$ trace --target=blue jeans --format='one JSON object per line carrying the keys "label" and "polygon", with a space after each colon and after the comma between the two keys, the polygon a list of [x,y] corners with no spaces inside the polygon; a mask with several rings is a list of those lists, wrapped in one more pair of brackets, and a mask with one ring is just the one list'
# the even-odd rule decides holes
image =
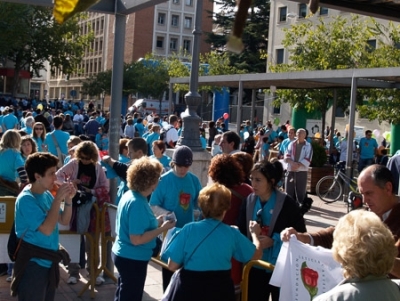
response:
{"label": "blue jeans", "polygon": [[360,157],[358,164],[358,171],[360,172],[366,167],[370,166],[370,165],[374,164],[374,158],[362,159]]}
{"label": "blue jeans", "polygon": [[113,260],[118,270],[119,274],[118,278],[118,282],[114,301],[141,301],[142,299],[144,289],[145,281],[147,274],[147,269],[148,261],[143,261],[130,259],[118,256],[112,253]]}

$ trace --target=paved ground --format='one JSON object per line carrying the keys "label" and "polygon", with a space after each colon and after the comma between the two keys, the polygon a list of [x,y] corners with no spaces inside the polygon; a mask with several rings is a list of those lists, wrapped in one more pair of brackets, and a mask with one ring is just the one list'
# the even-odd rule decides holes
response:
{"label": "paved ground", "polygon": [[[347,208],[343,202],[338,202],[331,204],[326,204],[322,202],[315,196],[311,196],[314,201],[311,211],[305,215],[308,232],[316,231],[321,228],[336,224],[338,219],[347,212]],[[55,299],[56,301],[85,300],[91,300],[89,291],[85,292],[82,297],[78,297],[78,294],[86,282],[85,278],[81,279],[81,282],[75,285],[68,285],[66,282],[68,275],[65,270],[61,269],[61,282]],[[148,272],[145,287],[143,301],[160,300],[162,296],[161,277],[161,268],[153,263],[149,263]],[[95,291],[95,300],[102,301],[112,301],[115,290],[115,283],[108,281],[101,286],[96,286]],[[0,301],[15,301],[16,299],[9,296],[9,283],[6,282],[6,276],[2,276],[0,279]]]}

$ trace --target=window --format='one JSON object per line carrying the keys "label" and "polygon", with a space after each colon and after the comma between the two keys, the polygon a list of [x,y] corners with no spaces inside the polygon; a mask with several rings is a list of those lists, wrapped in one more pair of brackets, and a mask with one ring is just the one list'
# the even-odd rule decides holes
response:
{"label": "window", "polygon": [[190,53],[191,51],[191,41],[189,40],[184,40],[183,42],[183,46],[184,50]]}
{"label": "window", "polygon": [[335,113],[335,117],[345,117],[345,113],[343,109],[344,108],[342,108],[338,106],[339,107],[336,107]]}
{"label": "window", "polygon": [[276,64],[280,64],[284,63],[284,49],[277,49],[276,52]]}
{"label": "window", "polygon": [[179,20],[179,16],[177,15],[172,15],[171,21],[171,25],[174,26],[178,26]]}
{"label": "window", "polygon": [[175,4],[179,4],[179,0],[173,0],[174,5]]}
{"label": "window", "polygon": [[164,38],[162,37],[157,37],[156,46],[158,48],[164,48]]}
{"label": "window", "polygon": [[299,4],[299,8],[298,15],[299,18],[305,18],[307,15],[307,4],[303,3],[301,4]]}
{"label": "window", "polygon": [[170,50],[176,50],[177,48],[178,40],[175,38],[171,38],[170,41]]}
{"label": "window", "polygon": [[320,15],[328,15],[328,8],[324,7],[320,7]]}
{"label": "window", "polygon": [[281,106],[277,106],[279,107],[273,107],[273,114],[280,114],[281,112]]}
{"label": "window", "polygon": [[165,20],[166,14],[164,13],[159,13],[158,16],[158,24],[163,25],[165,24]]}
{"label": "window", "polygon": [[286,6],[284,7],[280,7],[279,10],[279,22],[286,22],[287,18],[287,8]]}
{"label": "window", "polygon": [[185,17],[184,23],[184,27],[187,29],[191,29],[192,27],[192,18],[190,17]]}
{"label": "window", "polygon": [[369,52],[373,52],[376,48],[376,40],[369,40],[368,39],[367,44],[366,50]]}
{"label": "window", "polygon": [[185,0],[186,5],[189,6],[193,6],[193,0]]}

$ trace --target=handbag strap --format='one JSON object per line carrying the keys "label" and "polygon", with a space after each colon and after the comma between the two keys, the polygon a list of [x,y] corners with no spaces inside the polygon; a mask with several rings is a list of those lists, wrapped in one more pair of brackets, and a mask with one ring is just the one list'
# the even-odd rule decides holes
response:
{"label": "handbag strap", "polygon": [[58,142],[55,137],[54,133],[53,132],[51,135],[56,148],[59,148],[59,146]]}
{"label": "handbag strap", "polygon": [[207,238],[216,230],[216,228],[222,224],[222,222],[220,221],[200,242],[192,252],[189,256],[187,260],[185,261],[188,262],[191,258],[194,253],[195,253],[198,248],[205,240]]}

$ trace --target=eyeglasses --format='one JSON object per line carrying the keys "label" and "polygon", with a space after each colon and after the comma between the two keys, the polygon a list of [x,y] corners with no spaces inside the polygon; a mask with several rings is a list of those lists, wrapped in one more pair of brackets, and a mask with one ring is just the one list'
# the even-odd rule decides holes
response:
{"label": "eyeglasses", "polygon": [[43,130],[43,128],[35,128],[35,130]]}

